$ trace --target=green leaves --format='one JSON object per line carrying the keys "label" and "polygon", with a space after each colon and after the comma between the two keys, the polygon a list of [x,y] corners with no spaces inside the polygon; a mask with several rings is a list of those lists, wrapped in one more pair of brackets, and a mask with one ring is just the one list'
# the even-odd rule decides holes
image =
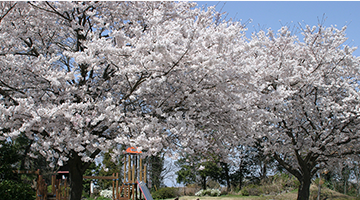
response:
{"label": "green leaves", "polygon": [[29,184],[21,183],[23,182],[18,182],[11,180],[2,180],[0,183],[0,195],[1,199],[7,199],[26,200],[31,200],[36,198],[35,195],[36,195],[35,191],[31,188]]}

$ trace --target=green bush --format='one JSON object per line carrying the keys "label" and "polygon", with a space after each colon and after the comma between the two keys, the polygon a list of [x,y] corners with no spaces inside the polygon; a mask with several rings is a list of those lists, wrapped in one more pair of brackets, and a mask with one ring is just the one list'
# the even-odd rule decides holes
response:
{"label": "green bush", "polygon": [[243,196],[249,196],[249,192],[248,192],[247,188],[244,188],[240,190],[240,194]]}
{"label": "green bush", "polygon": [[29,184],[26,184],[21,182],[17,182],[10,180],[4,180],[0,182],[0,195],[1,199],[28,200],[36,199],[36,193],[31,187]]}
{"label": "green bush", "polygon": [[152,195],[153,199],[162,199],[173,198],[177,197],[179,192],[178,189],[179,188],[169,187],[164,187],[166,188],[162,188],[157,191],[153,192]]}

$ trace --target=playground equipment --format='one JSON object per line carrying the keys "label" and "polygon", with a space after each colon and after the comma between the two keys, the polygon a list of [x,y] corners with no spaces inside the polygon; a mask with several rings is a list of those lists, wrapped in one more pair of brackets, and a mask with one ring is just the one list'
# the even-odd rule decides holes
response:
{"label": "playground equipment", "polygon": [[[84,179],[101,179],[112,180],[113,196],[113,200],[143,200],[141,199],[149,200],[153,200],[153,199],[146,185],[147,179],[147,168],[140,156],[142,152],[133,147],[129,147],[124,155],[123,176],[123,184],[119,187],[119,173],[115,173],[111,176],[83,176]],[[48,191],[48,186],[45,182],[43,175],[40,175],[40,170],[35,171],[15,171],[18,173],[35,174],[38,176],[36,184],[36,200],[65,200],[69,199],[69,192],[67,183],[67,179],[56,179],[55,171],[51,178],[51,192]],[[67,171],[61,171],[62,174],[70,173]]]}
{"label": "playground equipment", "polygon": [[36,200],[51,200],[49,199],[58,200],[67,200],[69,196],[69,192],[67,183],[67,179],[56,179],[56,175],[52,175],[51,182],[51,192],[48,192],[47,187],[47,185],[44,180],[42,175],[38,175],[37,185]]}
{"label": "playground equipment", "polygon": [[142,152],[133,147],[129,147],[126,151],[124,156],[123,175],[123,185],[119,189],[121,190],[117,193],[116,200],[127,200],[131,199],[134,200],[143,199],[148,200],[152,200],[150,193],[145,184],[147,180],[147,174],[146,165],[143,164],[143,159],[139,156]]}
{"label": "playground equipment", "polygon": [[56,179],[56,175],[52,175],[51,179],[51,183],[52,187],[51,188],[51,192],[48,192],[48,186],[45,182],[43,175],[40,175],[40,171],[39,169],[35,171],[23,170],[15,170],[14,173],[23,174],[33,174],[37,175],[36,188],[36,200],[48,200],[52,199],[57,200],[67,200],[69,195],[68,196],[69,193],[67,185],[67,180],[61,179]]}

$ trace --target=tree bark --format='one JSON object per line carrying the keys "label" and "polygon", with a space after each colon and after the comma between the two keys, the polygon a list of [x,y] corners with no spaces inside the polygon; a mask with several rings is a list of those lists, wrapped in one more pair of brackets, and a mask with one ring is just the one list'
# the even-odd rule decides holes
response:
{"label": "tree bark", "polygon": [[[83,176],[85,172],[89,167],[92,162],[83,162],[77,152],[73,151],[72,151],[69,159],[67,162],[69,169],[70,189],[70,200],[81,200],[83,188]],[[91,155],[90,158],[95,158],[101,151],[100,149],[96,149]]]}
{"label": "tree bark", "polygon": [[201,176],[202,180],[202,189],[205,190],[206,190],[206,176]]}
{"label": "tree bark", "polygon": [[299,187],[297,200],[309,200],[310,192],[311,177],[310,174],[304,174],[301,180],[298,181],[300,181],[300,185]]}
{"label": "tree bark", "polygon": [[84,170],[82,169],[83,167],[83,162],[81,161],[81,157],[78,156],[77,153],[73,152],[71,157],[68,161],[69,170],[70,188],[70,200],[81,200],[83,187],[83,176]]}
{"label": "tree bark", "polygon": [[229,168],[227,163],[222,163],[222,166],[224,170],[225,177],[227,188],[227,192],[230,192],[231,183],[230,178],[229,172]]}

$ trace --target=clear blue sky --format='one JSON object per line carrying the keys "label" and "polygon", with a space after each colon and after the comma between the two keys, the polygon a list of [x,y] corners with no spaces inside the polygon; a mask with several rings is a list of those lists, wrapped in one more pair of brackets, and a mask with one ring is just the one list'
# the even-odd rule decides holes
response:
{"label": "clear blue sky", "polygon": [[[350,46],[355,46],[360,47],[360,1],[195,1],[200,6],[211,6],[216,5],[216,10],[227,13],[226,19],[231,19],[244,23],[251,19],[251,23],[247,24],[248,31],[249,35],[255,31],[271,29],[275,31],[281,28],[282,25],[288,25],[293,31],[298,33],[299,22],[303,25],[307,24],[311,26],[316,25],[325,18],[324,26],[328,27],[335,24],[340,30],[345,24],[347,27],[346,34],[348,38],[346,44]],[[354,52],[355,56],[360,56],[360,48]]]}

